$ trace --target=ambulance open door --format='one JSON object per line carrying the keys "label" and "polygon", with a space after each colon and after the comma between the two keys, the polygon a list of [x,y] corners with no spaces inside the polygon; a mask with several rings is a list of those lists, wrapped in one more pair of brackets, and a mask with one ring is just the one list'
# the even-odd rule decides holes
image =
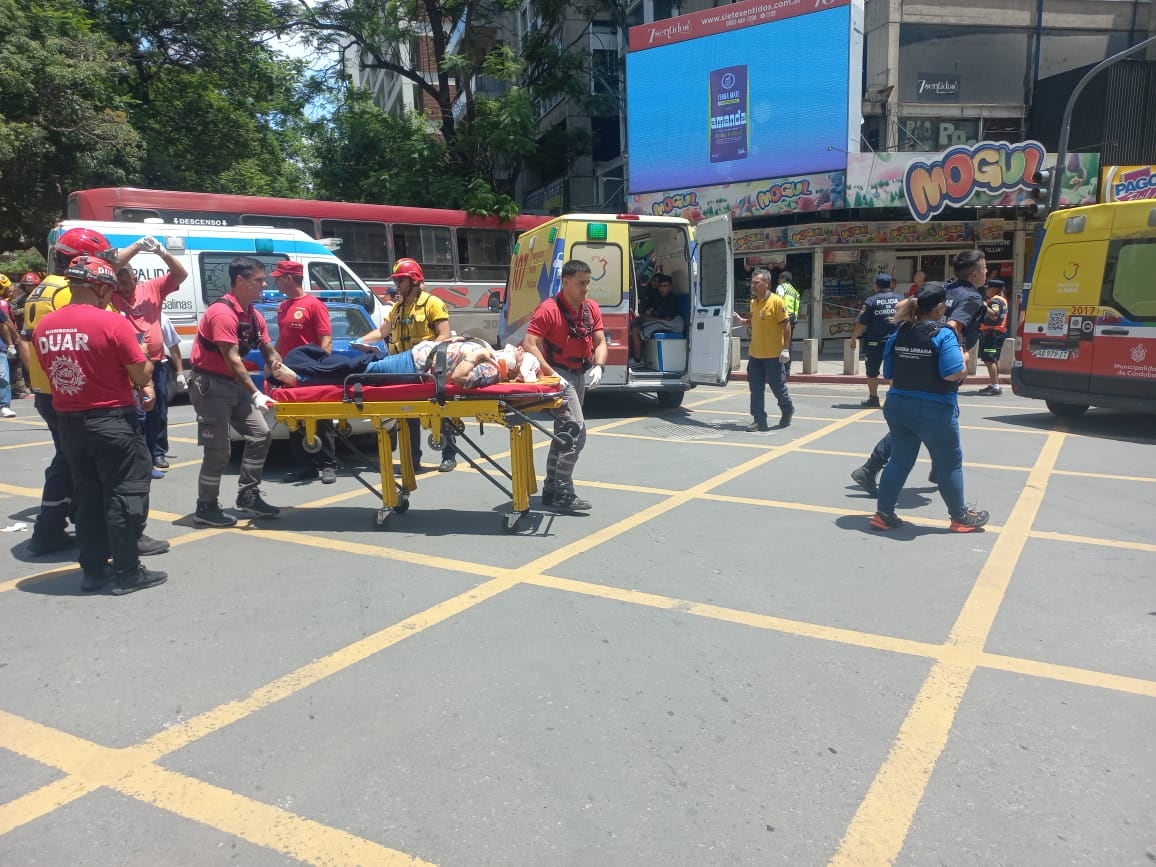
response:
{"label": "ambulance open door", "polygon": [[702,221],[695,227],[691,261],[692,288],[691,311],[688,335],[688,375],[691,382],[706,385],[726,385],[730,373],[731,339],[734,298],[733,245],[729,214]]}

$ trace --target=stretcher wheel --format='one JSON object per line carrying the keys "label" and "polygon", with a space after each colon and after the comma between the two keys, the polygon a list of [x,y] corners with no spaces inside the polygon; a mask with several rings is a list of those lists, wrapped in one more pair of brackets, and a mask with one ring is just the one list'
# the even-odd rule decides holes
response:
{"label": "stretcher wheel", "polygon": [[571,437],[571,441],[576,440],[581,433],[582,429],[581,425],[576,421],[568,421],[559,426],[560,432]]}
{"label": "stretcher wheel", "polygon": [[320,452],[322,448],[322,444],[319,437],[314,437],[313,439],[303,438],[302,443],[302,447],[305,452],[309,454],[316,454]]}
{"label": "stretcher wheel", "polygon": [[574,446],[574,437],[567,432],[563,431],[554,435],[555,441],[561,449],[568,450]]}
{"label": "stretcher wheel", "polygon": [[394,507],[393,511],[398,514],[403,514],[408,511],[410,504],[409,492],[399,489],[399,497],[397,505]]}
{"label": "stretcher wheel", "polygon": [[434,450],[440,450],[443,446],[440,434],[436,436],[432,433],[427,437],[427,442],[430,448]]}

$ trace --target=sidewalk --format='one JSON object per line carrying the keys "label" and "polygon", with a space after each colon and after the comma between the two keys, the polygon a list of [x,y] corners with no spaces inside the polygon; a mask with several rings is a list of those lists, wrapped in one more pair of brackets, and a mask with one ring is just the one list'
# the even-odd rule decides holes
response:
{"label": "sidewalk", "polygon": [[[790,381],[794,383],[836,384],[847,385],[865,385],[867,380],[862,359],[858,364],[858,375],[847,375],[843,373],[843,359],[841,346],[837,354],[830,352],[823,353],[818,362],[818,372],[811,374],[802,373],[802,352],[797,343],[793,348]],[[739,368],[731,373],[730,381],[747,381],[747,345],[744,340],[741,350],[742,355]],[[987,379],[986,369],[981,365],[973,377]],[[1003,385],[1011,385],[1010,375],[1001,374],[999,382]]]}

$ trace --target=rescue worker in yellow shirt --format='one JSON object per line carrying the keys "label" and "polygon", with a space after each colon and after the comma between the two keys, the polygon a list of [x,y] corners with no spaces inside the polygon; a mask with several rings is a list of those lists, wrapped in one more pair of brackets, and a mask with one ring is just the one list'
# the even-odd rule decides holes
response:
{"label": "rescue worker in yellow shirt", "polygon": [[794,412],[794,406],[787,387],[786,370],[790,357],[789,349],[792,331],[790,317],[784,299],[772,291],[771,274],[766,268],[756,268],[751,278],[752,297],[749,320],[735,314],[739,323],[750,327],[750,343],[748,353],[748,382],[751,396],[750,404],[753,421],[746,429],[751,432],[769,430],[765,405],[765,389],[769,385],[779,405],[781,416],[778,428],[785,428],[790,425]]}
{"label": "rescue worker in yellow shirt", "polygon": [[[778,284],[775,288],[775,294],[783,299],[789,316],[792,333],[797,323],[801,300],[800,292],[792,285],[793,276],[790,271],[783,271],[779,276]],[[788,356],[785,366],[785,376],[789,379],[791,362]],[[789,353],[790,346],[789,341],[786,347]]]}
{"label": "rescue worker in yellow shirt", "polygon": [[[424,290],[424,275],[420,264],[411,258],[401,258],[393,266],[392,277],[400,295],[380,328],[362,337],[358,344],[371,345],[383,339],[387,341],[391,355],[410,350],[418,343],[425,341],[445,342],[451,339],[448,308],[442,300]],[[442,451],[439,472],[449,472],[455,469],[457,451],[452,422],[444,419],[441,433]],[[412,455],[415,472],[424,472],[421,463],[422,449],[420,424],[415,418],[409,421]]]}

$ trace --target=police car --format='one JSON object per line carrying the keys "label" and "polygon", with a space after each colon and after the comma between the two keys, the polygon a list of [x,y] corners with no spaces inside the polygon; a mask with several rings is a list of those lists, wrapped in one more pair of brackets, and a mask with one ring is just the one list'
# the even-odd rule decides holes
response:
{"label": "police car", "polygon": [[[351,350],[351,343],[358,341],[376,327],[364,305],[353,300],[334,300],[341,297],[339,293],[313,292],[325,302],[330,316],[332,335],[332,352],[360,355],[359,350]],[[275,291],[266,291],[253,307],[264,317],[271,342],[276,345],[279,334],[277,319],[277,310],[280,303],[285,300],[285,296]],[[254,349],[243,360],[258,390],[264,390],[264,359],[259,350]],[[358,419],[351,422],[353,435],[374,434],[371,421]],[[273,439],[288,439],[288,429],[282,422],[273,429]],[[233,441],[239,441],[243,438],[230,427],[230,436]],[[385,351],[384,343],[378,343],[377,347]]]}

